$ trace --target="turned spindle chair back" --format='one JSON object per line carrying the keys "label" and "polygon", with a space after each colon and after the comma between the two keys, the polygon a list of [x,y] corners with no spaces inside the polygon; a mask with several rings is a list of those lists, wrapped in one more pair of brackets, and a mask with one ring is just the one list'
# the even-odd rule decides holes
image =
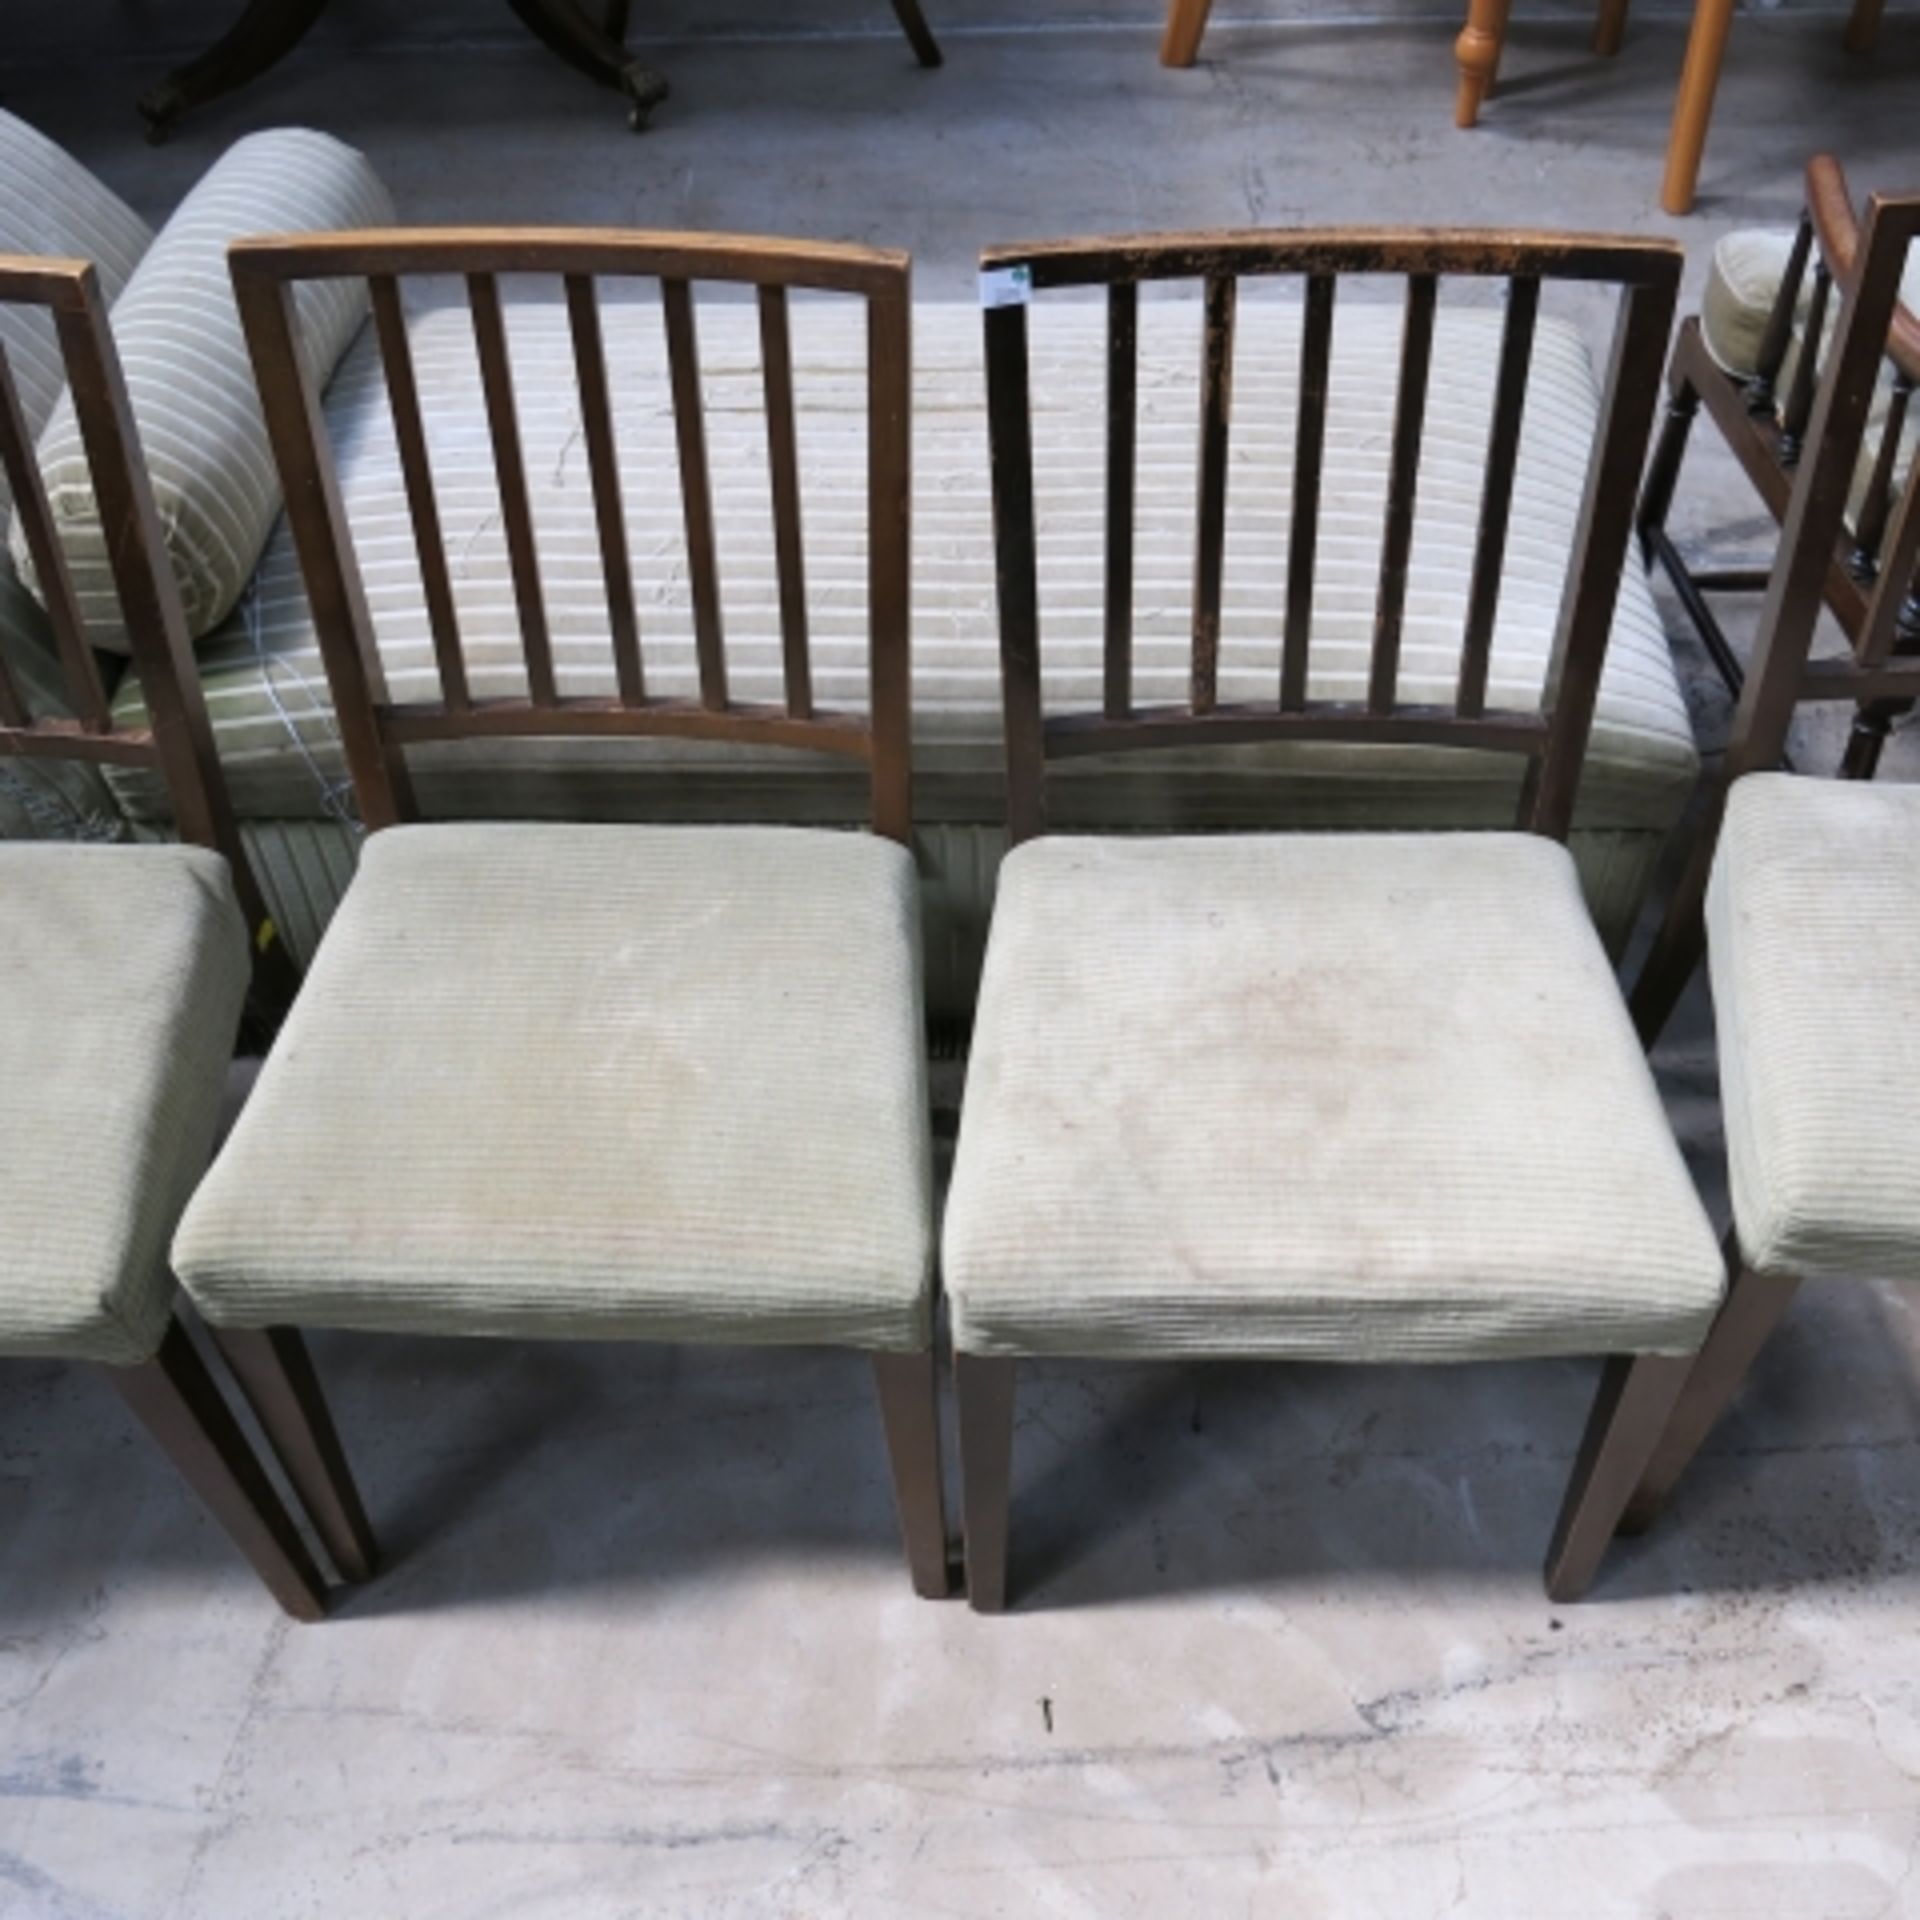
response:
{"label": "turned spindle chair back", "polygon": [[[982,260],[1011,834],[1016,843],[1045,830],[1047,763],[1070,755],[1290,740],[1404,743],[1507,753],[1527,761],[1517,824],[1563,841],[1568,831],[1629,538],[1633,503],[1680,273],[1681,252],[1668,242],[1478,232],[1314,231],[1154,237],[993,249]],[[1108,360],[1103,701],[1098,711],[1043,713],[1026,299],[1057,288],[1106,288]],[[1549,281],[1613,284],[1620,294],[1600,416],[1541,702],[1530,712],[1488,706],[1488,673],[1540,293]],[[1350,703],[1310,697],[1311,631],[1337,290],[1343,275],[1404,277],[1404,318],[1366,696]],[[1400,656],[1439,287],[1451,277],[1505,280],[1507,301],[1486,444],[1486,473],[1452,703],[1411,705],[1400,696]],[[1225,704],[1218,697],[1236,302],[1242,280],[1290,276],[1304,284],[1285,606],[1273,610],[1282,632],[1280,673],[1270,701]],[[1131,663],[1138,318],[1141,286],[1170,279],[1202,282],[1204,307],[1189,700],[1182,706],[1141,707],[1133,698]]]}
{"label": "turned spindle chair back", "polygon": [[226,856],[243,910],[264,951],[270,944],[270,923],[247,864],[221,773],[176,583],[170,571],[137,432],[94,269],[86,261],[0,255],[0,304],[44,313],[54,332],[72,397],[110,558],[125,636],[150,717],[138,728],[116,724],[108,685],[89,639],[7,355],[0,345],[0,459],[55,640],[66,715],[37,714],[0,656],[0,754],[151,768],[163,779],[180,837]]}
{"label": "turned spindle chair back", "polygon": [[[874,831],[904,843],[910,837],[909,532],[909,258],[899,252],[696,234],[581,231],[356,232],[240,242],[229,259],[362,819],[370,831],[416,815],[406,747],[478,737],[662,737],[816,750],[866,764]],[[300,282],[343,277],[367,280],[437,661],[438,699],[400,704],[390,699],[315,384],[301,358],[293,290]],[[813,698],[788,296],[797,290],[859,298],[866,314],[869,702],[866,714],[820,707]],[[461,276],[471,312],[527,683],[525,696],[481,699],[470,688],[400,284],[423,275]],[[504,274],[557,277],[564,291],[604,580],[615,694],[564,693],[556,677],[500,282]],[[738,702],[730,694],[693,292],[697,280],[755,288],[758,304],[785,693],[779,704]],[[698,671],[698,697],[669,699],[650,690],[628,538],[596,279],[657,279],[663,312]]]}
{"label": "turned spindle chair back", "polygon": [[[1632,996],[1642,1038],[1656,1038],[1704,952],[1704,900],[1727,789],[1743,774],[1780,766],[1795,710],[1802,703],[1847,702],[1857,710],[1842,777],[1872,778],[1891,719],[1920,700],[1920,459],[1899,474],[1901,434],[1920,363],[1920,321],[1899,303],[1900,285],[1920,223],[1920,194],[1872,197],[1857,230],[1838,165],[1823,156],[1808,167],[1809,202],[1768,331],[1759,371],[1746,388],[1746,438],[1728,438],[1782,521],[1777,559],[1768,571],[1753,658],[1740,677],[1731,737],[1711,801]],[[1643,532],[1671,574],[1679,563],[1662,528],[1679,453],[1655,461],[1642,510]],[[1698,330],[1691,322],[1676,353],[1675,408],[1691,391],[1723,411],[1727,375],[1678,366]],[[1874,442],[1867,494],[1851,526],[1848,520],[1875,393],[1887,364],[1893,377],[1886,417]],[[1775,392],[1803,280],[1816,249],[1803,341],[1784,399]],[[1811,651],[1822,606],[1834,613],[1851,646],[1843,658],[1814,659]],[[1835,297],[1840,307],[1822,358],[1814,351]],[[1692,586],[1717,584],[1712,576],[1693,575]]]}

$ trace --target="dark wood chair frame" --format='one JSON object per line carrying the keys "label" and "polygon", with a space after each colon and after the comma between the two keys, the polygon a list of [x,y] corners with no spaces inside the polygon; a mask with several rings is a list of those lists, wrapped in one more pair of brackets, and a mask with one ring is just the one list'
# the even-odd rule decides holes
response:
{"label": "dark wood chair frame", "polygon": [[[1668,371],[1671,399],[1638,510],[1640,537],[1648,559],[1660,565],[1738,704],[1726,772],[1635,984],[1631,1004],[1644,1040],[1655,1041],[1705,952],[1703,905],[1727,778],[1782,761],[1791,711],[1800,701],[1852,700],[1857,707],[1839,776],[1871,780],[1893,721],[1912,709],[1919,682],[1900,663],[1920,655],[1920,458],[1897,486],[1901,441],[1920,368],[1920,320],[1897,300],[1905,246],[1901,211],[1913,198],[1875,200],[1869,239],[1888,249],[1895,295],[1888,315],[1864,293],[1862,235],[1839,163],[1822,154],[1807,168],[1807,203],[1752,377],[1729,376],[1707,354],[1697,317],[1683,322]],[[1765,569],[1690,570],[1665,528],[1690,431],[1702,404],[1782,530],[1774,563]],[[1704,596],[1716,591],[1765,592],[1760,645],[1776,678],[1757,690]],[[1845,520],[1881,362],[1891,367],[1892,385],[1865,499],[1853,528]],[[1811,262],[1805,340],[1818,341],[1837,285],[1844,304],[1821,369],[1816,351],[1799,353],[1784,397],[1776,391]],[[1852,664],[1808,665],[1815,622],[1824,604],[1854,647]],[[1828,405],[1822,381],[1841,372],[1864,385]]]}
{"label": "dark wood chair frame", "polygon": [[[1861,243],[1833,264],[1844,303],[1805,427],[1806,453],[1794,477],[1751,665],[1746,673],[1724,766],[1636,998],[1644,1031],[1656,1031],[1704,944],[1703,901],[1728,791],[1746,773],[1779,768],[1793,712],[1802,701],[1852,700],[1866,717],[1853,736],[1878,748],[1873,707],[1909,708],[1920,696],[1920,648],[1914,645],[1916,560],[1920,560],[1920,460],[1916,464],[1875,541],[1876,571],[1855,580],[1849,565],[1862,536],[1847,530],[1846,513],[1882,357],[1896,340],[1907,350],[1920,343],[1897,301],[1902,273],[1920,227],[1920,194],[1869,199]],[[1653,1522],[1798,1289],[1797,1277],[1757,1273],[1745,1264],[1734,1229],[1726,1237],[1730,1291],[1624,1517],[1623,1530],[1637,1532]],[[1810,652],[1821,606],[1834,607],[1836,583],[1845,577],[1861,599],[1850,658],[1815,661]],[[1885,443],[1876,461],[1876,487],[1888,479]],[[1862,778],[1873,771],[1869,760],[1848,770]]]}
{"label": "dark wood chair frame", "polygon": [[[1047,830],[1047,763],[1083,754],[1299,739],[1416,743],[1511,753],[1525,758],[1518,827],[1565,842],[1585,753],[1679,279],[1682,254],[1671,242],[1490,232],[1331,230],[1159,236],[991,249],[982,273],[1031,290],[1106,288],[1108,359],[1103,702],[1098,712],[1043,713],[1025,293],[987,309],[985,332],[1011,840],[1015,845]],[[1543,281],[1614,283],[1621,293],[1601,418],[1539,712],[1489,709],[1487,677],[1529,363]],[[1407,291],[1368,692],[1360,703],[1309,698],[1309,643],[1335,296],[1342,275],[1404,275]],[[1400,641],[1438,286],[1442,276],[1507,279],[1508,299],[1456,694],[1451,706],[1404,705],[1398,691]],[[1235,315],[1239,280],[1287,275],[1305,280],[1289,560],[1279,680],[1273,701],[1225,706],[1217,694]],[[1131,659],[1138,304],[1141,285],[1175,278],[1205,283],[1189,704],[1145,709],[1133,702]],[[1687,1371],[1688,1360],[1629,1354],[1609,1360],[1548,1557],[1548,1588],[1559,1599],[1585,1591]],[[955,1353],[967,1587],[976,1610],[1005,1606],[1016,1361]]]}
{"label": "dark wood chair frame", "polygon": [[[897,251],[699,234],[483,229],[353,233],[237,243],[229,259],[362,819],[371,832],[418,815],[404,750],[412,744],[487,736],[664,736],[820,751],[866,763],[873,832],[910,846],[912,823],[909,625],[910,260]],[[343,277],[367,279],[433,636],[440,697],[434,703],[390,701],[316,390],[299,356],[292,289],[302,281]],[[837,293],[865,301],[867,333],[870,708],[867,715],[818,707],[812,690],[788,299],[791,290]],[[469,688],[404,313],[403,276],[461,276],[471,311],[529,686],[527,698],[475,699]],[[616,688],[612,696],[564,695],[557,686],[518,425],[499,278],[507,273],[552,276],[563,281],[599,537]],[[758,306],[783,652],[784,704],[744,704],[729,694],[692,284],[697,280],[755,287]],[[696,699],[667,699],[648,692],[627,538],[596,286],[597,278],[660,281],[701,691]],[[951,1591],[938,1439],[937,1369],[931,1352],[871,1356],[901,1526],[916,1592],[933,1598]]]}
{"label": "dark wood chair frame", "polygon": [[[94,270],[85,261],[0,255],[0,303],[45,310],[55,328],[90,468],[133,662],[151,719],[140,729],[116,726],[101,669],[88,638],[5,350],[0,347],[0,457],[46,602],[72,718],[37,717],[0,660],[0,755],[70,759],[154,769],[165,782],[181,837],[224,855],[255,942],[257,966],[287,967],[247,862],[222,778],[176,586],[168,564],[139,441]],[[102,1368],[122,1397],[211,1510],[285,1609],[299,1619],[319,1619],[325,1611],[326,1586],[282,1502],[181,1321],[174,1317],[154,1357],[132,1366]],[[337,1440],[299,1339],[271,1340],[213,1332],[264,1427],[268,1410],[297,1405],[318,1446],[338,1454]],[[332,1524],[343,1510],[331,1494],[314,1513],[316,1529],[343,1579],[367,1578],[375,1555],[363,1518],[353,1527]],[[282,1456],[297,1491],[306,1494],[297,1460]]]}

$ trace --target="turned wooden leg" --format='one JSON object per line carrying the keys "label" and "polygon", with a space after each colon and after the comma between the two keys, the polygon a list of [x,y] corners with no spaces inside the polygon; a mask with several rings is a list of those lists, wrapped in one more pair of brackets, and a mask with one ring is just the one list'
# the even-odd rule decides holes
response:
{"label": "turned wooden leg", "polygon": [[1608,1359],[1548,1555],[1545,1579],[1548,1596],[1556,1602],[1572,1602],[1585,1595],[1683,1389],[1693,1363],[1693,1356],[1625,1355]]}
{"label": "turned wooden leg", "polygon": [[970,1606],[977,1612],[1001,1612],[1006,1605],[1015,1361],[955,1353],[954,1368],[962,1477],[962,1509],[967,1591]]}
{"label": "turned wooden leg", "polygon": [[1630,0],[1600,0],[1596,21],[1593,43],[1593,52],[1604,57],[1611,57],[1617,54],[1622,43],[1629,12]]}
{"label": "turned wooden leg", "polygon": [[1455,117],[1456,126],[1467,129],[1476,126],[1480,108],[1490,93],[1501,57],[1511,0],[1469,0],[1467,20],[1454,45],[1459,72]]}
{"label": "turned wooden leg", "polygon": [[1731,1233],[1727,1245],[1732,1276],[1726,1301],[1688,1375],[1684,1388],[1622,1517],[1618,1531],[1634,1535],[1651,1525],[1664,1507],[1673,1488],[1733,1398],[1737,1388],[1798,1290],[1798,1279],[1763,1276],[1743,1267]]}
{"label": "turned wooden leg", "polygon": [[1160,56],[1161,63],[1167,67],[1183,68],[1191,66],[1196,58],[1211,10],[1212,0],[1169,0]]}
{"label": "turned wooden leg", "polygon": [[1734,0],[1697,0],[1674,115],[1660,205],[1671,215],[1691,212],[1720,70],[1732,19]]}
{"label": "turned wooden leg", "polygon": [[137,105],[153,140],[161,140],[182,113],[238,88],[270,69],[297,45],[322,12],[327,0],[249,0],[232,28],[204,53],[171,73],[139,97]]}
{"label": "turned wooden leg", "polygon": [[1864,53],[1874,50],[1885,0],[1855,0],[1844,35],[1844,44],[1847,50],[1854,53]]}
{"label": "turned wooden leg", "polygon": [[355,1483],[303,1339],[293,1328],[257,1330],[209,1328],[215,1341],[343,1580],[356,1583],[372,1578],[378,1563],[377,1548]]}
{"label": "turned wooden leg", "polygon": [[897,1512],[914,1589],[923,1598],[945,1598],[954,1590],[947,1541],[939,1436],[937,1363],[932,1350],[922,1353],[876,1353],[871,1359],[882,1418]]}
{"label": "turned wooden leg", "polygon": [[944,63],[940,47],[927,22],[917,0],[893,0],[893,6],[898,20],[921,66],[929,69],[938,68]]}
{"label": "turned wooden leg", "polygon": [[[508,4],[531,32],[568,64],[601,84],[621,92],[628,98],[630,122],[636,130],[643,130],[654,108],[671,94],[665,78],[629,56],[620,39],[586,14],[578,0],[508,0]],[[624,8],[602,17],[624,29]]]}
{"label": "turned wooden leg", "polygon": [[122,1398],[219,1522],[287,1613],[303,1621],[319,1621],[326,1612],[324,1583],[234,1415],[180,1323],[171,1319],[157,1354],[136,1366],[103,1368]]}

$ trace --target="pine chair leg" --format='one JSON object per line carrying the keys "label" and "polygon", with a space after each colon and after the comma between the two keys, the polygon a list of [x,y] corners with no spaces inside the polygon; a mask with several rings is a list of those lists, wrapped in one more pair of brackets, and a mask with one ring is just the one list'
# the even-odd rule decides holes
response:
{"label": "pine chair leg", "polygon": [[1844,45],[1848,51],[1858,54],[1872,51],[1876,43],[1885,0],[1855,0],[1844,35]]}
{"label": "pine chair leg", "polygon": [[1631,0],[1602,0],[1597,14],[1593,46],[1594,53],[1604,57],[1611,57],[1617,54],[1622,43]]}
{"label": "pine chair leg", "polygon": [[1011,1462],[1016,1362],[955,1353],[954,1368],[962,1476],[962,1502],[966,1576],[969,1604],[976,1612],[995,1613],[1005,1611],[1011,1480]]}
{"label": "pine chair leg", "polygon": [[1481,105],[1490,94],[1503,49],[1510,0],[1469,0],[1467,20],[1454,45],[1459,74],[1455,118],[1456,127],[1470,128],[1476,125]]}
{"label": "pine chair leg", "polygon": [[1586,1593],[1686,1382],[1694,1356],[1624,1355],[1608,1359],[1546,1561],[1546,1590],[1556,1602],[1576,1601]]}
{"label": "pine chair leg", "polygon": [[920,65],[927,69],[939,68],[943,63],[942,51],[926,20],[917,0],[893,0],[894,11]]}
{"label": "pine chair leg", "polygon": [[1212,0],[1169,0],[1160,56],[1162,65],[1175,68],[1190,67],[1196,59],[1211,9]]}
{"label": "pine chair leg", "polygon": [[932,1349],[921,1353],[877,1353],[872,1356],[874,1379],[884,1428],[897,1513],[915,1593],[926,1598],[945,1598],[954,1590],[947,1541],[939,1433],[938,1368]]}
{"label": "pine chair leg", "polygon": [[1679,1400],[1625,1510],[1618,1531],[1636,1535],[1652,1524],[1664,1507],[1673,1488],[1730,1403],[1738,1387],[1797,1291],[1798,1279],[1763,1276],[1741,1266],[1729,1236],[1729,1249],[1734,1272],[1726,1301],[1692,1367]]}
{"label": "pine chair leg", "polygon": [[180,1322],[171,1320],[157,1354],[136,1366],[103,1368],[122,1398],[240,1549],[283,1609],[297,1620],[314,1622],[325,1618],[325,1586],[292,1522],[232,1412]]}
{"label": "pine chair leg", "polygon": [[295,1329],[210,1328],[213,1337],[344,1582],[357,1583],[371,1579],[378,1565],[378,1551],[355,1483],[303,1339]]}
{"label": "pine chair leg", "polygon": [[1697,0],[1674,115],[1661,196],[1662,209],[1672,215],[1684,215],[1692,210],[1719,76],[1734,9],[1734,0]]}

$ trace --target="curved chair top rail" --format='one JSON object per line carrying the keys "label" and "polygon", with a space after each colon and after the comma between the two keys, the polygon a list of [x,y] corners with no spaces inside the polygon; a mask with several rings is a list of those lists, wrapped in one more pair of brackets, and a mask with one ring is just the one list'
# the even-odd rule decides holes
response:
{"label": "curved chair top rail", "polygon": [[[1809,161],[1806,174],[1806,217],[1810,220],[1821,251],[1833,275],[1844,281],[1851,274],[1860,243],[1861,228],[1842,165],[1834,155],[1820,153]],[[1909,383],[1920,383],[1920,317],[1902,302],[1896,302],[1887,340],[1887,356]]]}
{"label": "curved chair top rail", "polygon": [[[1067,755],[1291,739],[1403,742],[1510,752],[1527,757],[1520,824],[1564,839],[1584,756],[1684,256],[1667,240],[1483,231],[1312,229],[1137,236],[990,248],[982,263],[1011,835],[1018,841],[1045,829],[1045,763]],[[1026,304],[1038,291],[1100,286],[1108,289],[1108,361],[1104,691],[1098,712],[1043,713]],[[1591,463],[1539,711],[1488,710],[1488,671],[1541,283],[1561,280],[1616,285],[1620,306]],[[1358,274],[1404,276],[1407,287],[1366,700],[1343,702],[1308,699],[1310,640],[1336,282]],[[1399,661],[1439,281],[1444,277],[1503,278],[1509,285],[1456,691],[1452,705],[1411,705],[1399,699]],[[1273,701],[1221,705],[1217,693],[1237,283],[1281,274],[1305,280],[1280,680]],[[1204,299],[1190,698],[1186,706],[1136,707],[1131,664],[1139,284],[1170,279],[1201,280]]]}
{"label": "curved chair top rail", "polygon": [[[1810,353],[1800,355],[1782,417],[1780,440],[1797,467],[1781,535],[1781,557],[1771,572],[1754,654],[1736,713],[1724,781],[1779,764],[1794,707],[1801,701],[1912,700],[1920,696],[1920,460],[1911,461],[1903,484],[1896,485],[1894,465],[1914,381],[1895,337],[1910,314],[1898,303],[1902,279],[1920,228],[1920,193],[1869,197],[1864,220],[1854,227],[1838,163],[1823,155],[1809,165],[1809,204],[1824,208],[1818,224],[1837,235],[1846,257],[1819,261],[1803,337],[1820,338],[1828,281],[1837,280],[1845,297],[1816,380]],[[1810,654],[1833,555],[1851,547],[1853,571],[1870,590],[1849,658],[1813,660]],[[1889,358],[1895,366],[1894,385],[1864,508],[1851,538],[1844,527],[1881,366]],[[1817,217],[1810,212],[1794,245],[1802,269]],[[1771,394],[1750,389],[1752,404],[1768,404]],[[1782,325],[1777,304],[1767,345]],[[1788,326],[1797,300],[1785,298]]]}
{"label": "curved chair top rail", "polygon": [[0,457],[56,643],[58,668],[71,717],[35,716],[0,659],[0,753],[154,767],[163,775],[180,836],[227,854],[251,918],[261,924],[218,762],[177,587],[168,563],[140,443],[94,270],[85,260],[0,254],[0,305],[43,312],[53,328],[80,430],[134,669],[145,694],[150,724],[137,728],[116,727],[106,684],[89,639],[7,356],[0,345]]}
{"label": "curved chair top rail", "polygon": [[[374,230],[242,240],[230,249],[230,268],[362,818],[371,830],[416,813],[404,747],[479,736],[667,736],[825,751],[868,764],[875,830],[905,842],[911,827],[909,637],[910,259],[902,252],[761,237],[593,229]],[[826,711],[813,702],[787,293],[799,290],[858,296],[867,306],[869,711]],[[294,285],[342,276],[367,279],[438,669],[438,701],[390,701],[316,387],[300,352]],[[465,278],[528,684],[526,698],[477,698],[469,687],[400,286],[403,277]],[[563,282],[607,601],[608,632],[618,692],[610,696],[564,696],[557,687],[499,283],[502,275],[552,275]],[[739,703],[729,695],[692,285],[697,279],[757,289],[781,626],[785,702]],[[670,699],[648,694],[595,282],[612,277],[660,281],[699,680],[697,699]]]}

